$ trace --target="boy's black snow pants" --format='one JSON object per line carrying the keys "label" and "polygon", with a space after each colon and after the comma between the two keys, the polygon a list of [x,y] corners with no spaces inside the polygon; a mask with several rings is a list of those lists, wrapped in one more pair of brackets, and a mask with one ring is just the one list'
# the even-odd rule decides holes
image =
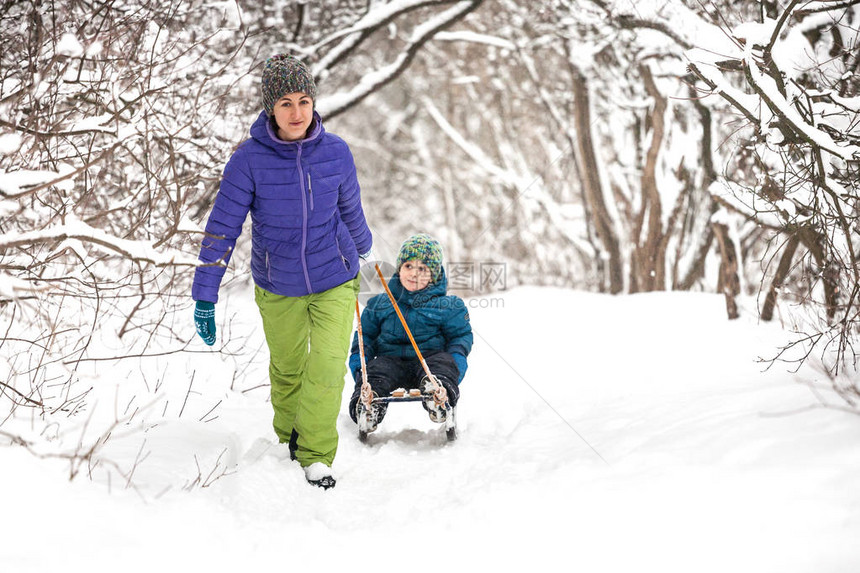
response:
{"label": "boy's black snow pants", "polygon": [[[418,388],[422,378],[426,375],[420,361],[416,358],[404,358],[388,356],[377,356],[366,364],[368,382],[376,396],[388,396],[391,391],[400,388],[409,389]],[[424,357],[430,371],[443,385],[447,391],[449,404],[455,406],[459,397],[459,370],[451,354],[444,352],[438,352]],[[360,371],[355,384],[355,389],[349,404],[349,415],[355,421],[355,407],[360,397],[362,379]]]}

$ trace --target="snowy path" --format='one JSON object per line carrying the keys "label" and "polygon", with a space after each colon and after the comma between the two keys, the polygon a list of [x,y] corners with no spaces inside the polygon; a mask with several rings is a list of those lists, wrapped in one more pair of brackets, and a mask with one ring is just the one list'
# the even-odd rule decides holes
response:
{"label": "snowy path", "polygon": [[[44,571],[61,565],[65,571],[149,571],[156,565],[175,570],[231,571],[235,569],[312,566],[319,570],[438,571],[448,554],[465,567],[499,570],[665,571],[846,572],[860,568],[860,487],[860,416],[821,406],[807,384],[814,383],[833,404],[839,404],[810,368],[793,375],[778,368],[763,373],[755,358],[775,347],[785,336],[775,328],[725,320],[720,296],[682,293],[611,297],[549,289],[519,289],[504,296],[504,307],[472,310],[476,340],[460,408],[461,438],[450,445],[417,403],[394,405],[368,445],[357,442],[355,427],[344,412],[340,417],[341,445],[336,463],[337,489],[325,492],[308,488],[298,466],[288,461],[285,447],[271,444],[265,390],[242,393],[228,390],[233,372],[219,372],[217,356],[196,355],[174,367],[176,372],[211,367],[207,382],[198,384],[184,418],[165,416],[155,427],[112,440],[102,455],[128,469],[143,451],[149,454],[134,472],[138,494],[114,481],[108,496],[104,477],[65,483],[55,465],[14,450],[1,449],[3,492],[26,490],[29,496],[11,505],[16,527],[4,533],[0,548],[0,571]],[[205,475],[219,457],[236,471],[188,494],[179,490],[196,473],[195,454]],[[187,391],[184,382],[171,381],[164,390],[176,406]],[[220,399],[219,418],[209,423],[194,421]],[[256,367],[248,377],[264,376],[265,368]]]}

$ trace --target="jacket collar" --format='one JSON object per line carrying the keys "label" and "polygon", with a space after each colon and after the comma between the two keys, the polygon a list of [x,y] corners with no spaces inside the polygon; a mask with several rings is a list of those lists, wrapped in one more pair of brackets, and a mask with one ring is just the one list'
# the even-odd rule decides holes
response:
{"label": "jacket collar", "polygon": [[285,141],[278,138],[274,126],[273,121],[263,110],[250,128],[251,137],[264,145],[273,149],[281,155],[294,155],[300,146],[305,147],[318,143],[325,132],[322,122],[321,117],[318,112],[314,111],[311,126],[308,133],[304,139],[293,141]]}
{"label": "jacket collar", "polygon": [[400,281],[399,273],[394,274],[388,284],[393,296],[399,305],[408,305],[414,307],[418,307],[422,306],[434,298],[445,296],[447,293],[447,277],[443,266],[440,278],[434,283],[429,285],[420,291],[411,292],[405,289]]}

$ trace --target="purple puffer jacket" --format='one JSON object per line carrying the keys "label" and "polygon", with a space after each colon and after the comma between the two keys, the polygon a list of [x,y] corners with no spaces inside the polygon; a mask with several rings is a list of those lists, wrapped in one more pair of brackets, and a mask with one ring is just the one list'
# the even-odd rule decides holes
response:
{"label": "purple puffer jacket", "polygon": [[370,251],[372,238],[364,216],[353,157],[346,143],[323,128],[320,116],[316,112],[308,138],[293,142],[285,142],[277,138],[264,111],[250,128],[251,137],[238,148],[228,162],[206,228],[208,234],[219,238],[205,237],[198,259],[205,263],[224,263],[196,268],[192,291],[193,300],[217,302],[219,286],[249,210],[252,218],[252,272],[255,283],[266,291],[285,296],[300,296],[324,291],[354,278],[359,270],[358,254]]}

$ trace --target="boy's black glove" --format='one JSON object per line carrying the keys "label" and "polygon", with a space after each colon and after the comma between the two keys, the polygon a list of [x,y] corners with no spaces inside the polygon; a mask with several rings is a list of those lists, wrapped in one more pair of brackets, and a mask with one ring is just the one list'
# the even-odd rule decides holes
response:
{"label": "boy's black glove", "polygon": [[459,386],[455,383],[451,382],[444,378],[438,378],[446,390],[448,397],[449,404],[452,406],[456,405],[457,401],[459,397]]}

